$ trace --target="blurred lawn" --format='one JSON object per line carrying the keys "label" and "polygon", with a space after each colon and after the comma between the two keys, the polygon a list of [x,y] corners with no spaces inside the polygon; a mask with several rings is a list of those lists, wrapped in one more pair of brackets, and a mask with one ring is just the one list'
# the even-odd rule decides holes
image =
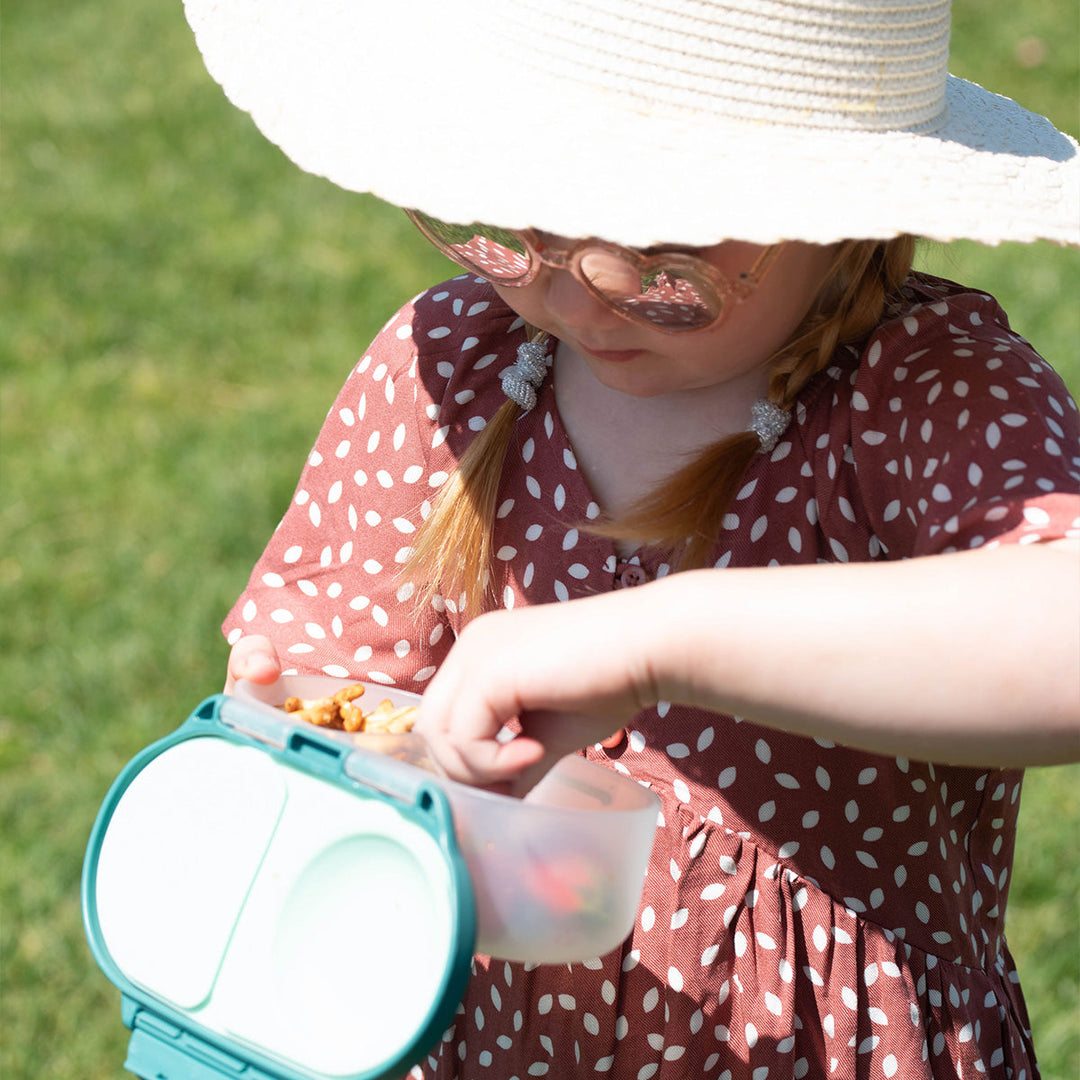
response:
{"label": "blurred lawn", "polygon": [[[3,9],[0,277],[0,687],[0,1075],[6,1080],[119,1080],[126,1041],[116,993],[94,966],[84,942],[79,911],[80,860],[93,816],[111,780],[137,750],[177,725],[197,701],[220,686],[226,656],[218,625],[289,497],[299,467],[329,403],[360,349],[397,305],[448,269],[396,212],[369,198],[348,195],[296,170],[225,101],[200,64],[177,0],[110,0],[74,5],[51,0],[8,0]],[[1080,767],[1032,771],[1025,792],[1009,922],[1047,1078],[1080,1075],[1078,944]],[[1077,133],[1078,11],[1053,0],[1017,4],[966,0],[957,6],[953,70],[1022,100]],[[1046,245],[992,249],[955,245],[925,253],[929,266],[996,292],[1019,327],[1080,391],[1080,259]]]}

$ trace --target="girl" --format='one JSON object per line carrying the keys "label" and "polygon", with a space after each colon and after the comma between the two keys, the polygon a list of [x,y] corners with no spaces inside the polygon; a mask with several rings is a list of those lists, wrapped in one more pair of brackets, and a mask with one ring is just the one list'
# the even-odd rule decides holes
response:
{"label": "girl", "polygon": [[[1035,116],[946,75],[949,4],[630,2],[401,7],[375,17],[347,6],[188,2],[207,63],[229,92],[304,167],[395,201],[465,273],[427,291],[394,315],[353,370],[328,416],[289,508],[226,622],[230,676],[271,682],[284,670],[323,672],[425,691],[421,726],[442,769],[458,779],[521,790],[562,753],[576,750],[655,789],[663,807],[635,931],[619,950],[580,965],[533,967],[480,956],[456,1022],[412,1075],[423,1077],[933,1077],[1037,1075],[1027,1018],[1003,929],[1022,766],[1078,757],[1076,537],[1080,528],[1080,427],[1065,387],[986,294],[911,271],[913,235],[1078,242],[1076,145]],[[407,55],[429,78],[395,80],[393,102],[381,91]],[[507,744],[495,738],[508,721],[522,733]],[[357,148],[377,134],[378,158]]]}

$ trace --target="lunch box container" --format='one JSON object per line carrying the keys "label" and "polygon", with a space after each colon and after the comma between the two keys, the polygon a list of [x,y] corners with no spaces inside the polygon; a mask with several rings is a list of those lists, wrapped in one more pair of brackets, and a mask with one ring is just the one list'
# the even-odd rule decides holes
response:
{"label": "lunch box container", "polygon": [[[293,676],[266,687],[240,683],[231,695],[208,697],[177,730],[143,750],[120,773],[102,804],[88,843],[82,882],[84,925],[95,960],[121,993],[121,1016],[132,1033],[125,1067],[148,1080],[375,1080],[403,1075],[431,1049],[449,1025],[467,986],[473,952],[536,963],[581,961],[619,946],[633,926],[660,804],[649,789],[574,754],[560,761],[524,800],[456,784],[431,772],[421,736],[349,734],[298,721],[280,708],[286,696],[321,697],[348,683],[345,679]],[[415,696],[369,684],[362,700],[365,712],[385,697],[397,704],[414,703]]]}

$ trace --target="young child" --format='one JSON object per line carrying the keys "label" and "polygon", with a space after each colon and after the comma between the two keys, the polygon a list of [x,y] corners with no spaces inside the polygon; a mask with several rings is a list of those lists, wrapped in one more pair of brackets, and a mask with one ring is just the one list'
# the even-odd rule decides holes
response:
{"label": "young child", "polygon": [[[421,726],[442,769],[455,778],[519,790],[561,754],[575,750],[654,789],[663,805],[635,931],[619,950],[583,964],[535,967],[480,956],[455,1023],[411,1076],[451,1078],[610,1075],[623,1078],[1035,1077],[1028,1017],[1003,932],[1022,766],[1078,758],[1078,610],[1075,553],[1080,527],[1080,424],[1064,385],[985,293],[911,271],[913,235],[1079,243],[1077,144],[1016,105],[946,75],[949,4],[822,1],[786,4],[548,0],[542,5],[400,5],[377,16],[342,5],[187,2],[210,71],[302,167],[394,201],[466,272],[423,293],[392,317],[350,374],[307,461],[294,498],[228,619],[229,677],[271,682],[283,671],[323,672],[425,692]],[[519,738],[495,739],[514,720]]]}

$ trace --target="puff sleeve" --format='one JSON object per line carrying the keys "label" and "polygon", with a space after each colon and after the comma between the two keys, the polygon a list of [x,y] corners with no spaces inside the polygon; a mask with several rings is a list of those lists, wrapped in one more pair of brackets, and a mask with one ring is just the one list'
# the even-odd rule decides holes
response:
{"label": "puff sleeve", "polygon": [[891,558],[917,556],[1008,543],[1023,544],[1080,534],[1080,431],[1076,406],[1059,377],[1025,340],[1009,328],[1005,315],[991,297],[942,285],[925,289],[925,301],[882,327],[867,344],[853,384],[851,403],[851,443],[862,502],[875,534]]}
{"label": "puff sleeve", "polygon": [[417,613],[411,603],[414,587],[400,576],[426,503],[445,478],[446,460],[432,461],[440,411],[419,377],[414,302],[395,314],[351,372],[333,404],[304,467],[290,505],[251,574],[248,585],[225,620],[223,629],[231,645],[242,635],[264,634],[276,644],[285,672],[322,673],[417,689],[432,675],[450,642],[442,614],[436,607]]}

